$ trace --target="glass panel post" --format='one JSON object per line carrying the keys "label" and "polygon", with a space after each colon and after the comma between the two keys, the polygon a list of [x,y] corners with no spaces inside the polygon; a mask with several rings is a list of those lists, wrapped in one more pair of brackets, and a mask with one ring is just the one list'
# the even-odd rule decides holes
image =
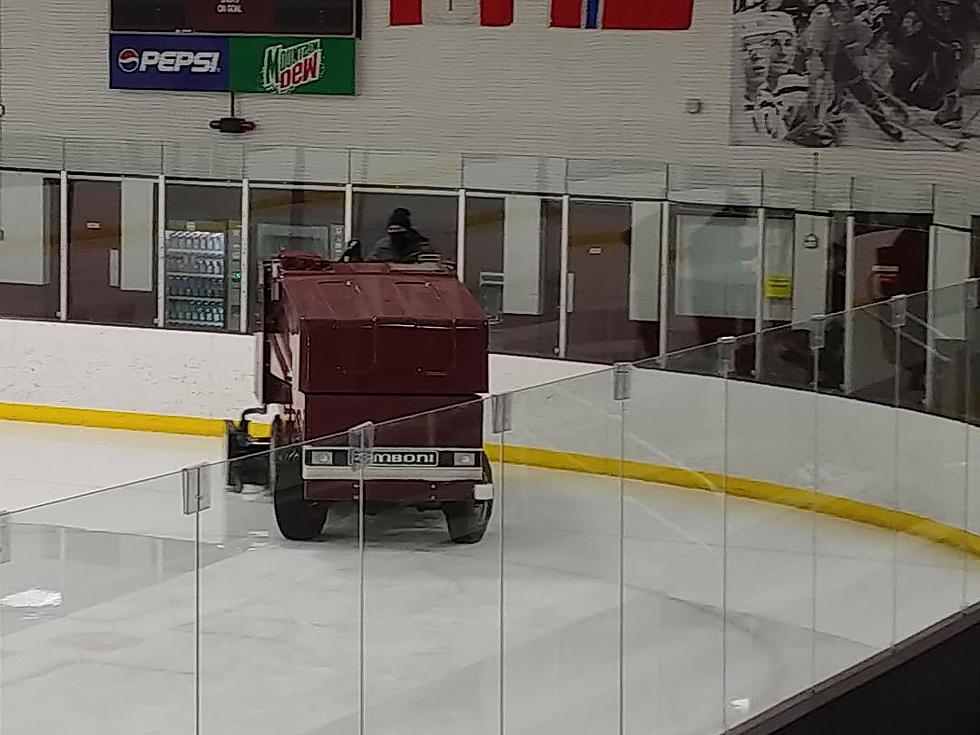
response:
{"label": "glass panel post", "polygon": [[978,472],[975,464],[980,456],[977,439],[980,435],[976,427],[980,421],[980,391],[973,384],[980,376],[980,290],[980,279],[974,278],[966,282],[965,295],[965,353],[964,400],[966,428],[965,477],[965,532],[967,546],[965,556],[967,566],[964,584],[964,604],[969,605],[980,599],[980,587],[976,581],[977,573],[980,569],[980,547],[974,534],[980,533],[980,498],[975,490],[980,487],[977,481]]}
{"label": "glass panel post", "polygon": [[[894,470],[893,475],[893,507],[897,510],[900,506],[900,481],[898,475],[898,467],[901,454],[901,429],[902,379],[902,355],[904,331],[907,321],[908,304],[906,296],[900,295],[890,298],[889,303],[890,326],[893,332],[894,343],[893,408],[895,424]],[[898,640],[899,561],[899,535],[897,531],[892,533],[893,550],[891,562],[892,568],[892,600],[891,619],[892,627],[890,641],[893,646]]]}
{"label": "glass panel post", "polygon": [[892,405],[896,408],[900,408],[902,404],[902,357],[903,341],[905,337],[904,329],[907,323],[908,304],[906,295],[892,297],[889,301],[890,326],[894,335],[894,361]]}
{"label": "glass panel post", "polygon": [[722,553],[721,557],[722,577],[721,611],[722,623],[722,699],[720,705],[721,720],[726,728],[730,722],[729,703],[730,684],[729,677],[729,646],[728,625],[729,584],[728,573],[729,539],[729,440],[729,386],[735,363],[736,338],[730,336],[717,339],[717,372],[724,382],[724,388],[722,432],[724,445],[722,461],[722,485],[721,489],[723,502],[722,517]]}
{"label": "glass panel post", "polygon": [[619,733],[626,733],[625,688],[625,658],[626,654],[625,639],[626,572],[625,563],[626,559],[625,552],[625,504],[626,428],[625,423],[627,406],[632,394],[632,366],[627,363],[617,363],[614,368],[613,379],[613,400],[618,403],[617,419],[619,426],[619,450],[617,471],[619,483],[619,569],[618,576],[619,598],[618,683],[619,711]]}
{"label": "glass panel post", "polygon": [[964,401],[966,422],[974,426],[980,424],[980,391],[974,385],[974,380],[980,379],[980,279],[974,278],[966,282],[965,295],[965,340],[966,344],[965,393]]}
{"label": "glass panel post", "polygon": [[496,570],[498,586],[497,654],[498,658],[497,697],[498,701],[497,722],[497,732],[504,733],[506,689],[505,688],[507,659],[506,654],[505,620],[507,583],[505,573],[507,518],[507,479],[508,471],[507,454],[508,438],[512,428],[513,395],[508,393],[492,396],[490,401],[491,417],[490,435],[498,438],[490,445],[498,452],[495,465],[492,451],[489,457],[494,473],[494,489],[499,529],[498,565]]}
{"label": "glass panel post", "polygon": [[350,430],[348,436],[348,447],[350,454],[350,462],[356,473],[357,527],[358,606],[358,704],[357,717],[359,734],[365,732],[366,673],[365,606],[365,517],[367,488],[365,481],[366,470],[372,466],[374,459],[374,448],[375,428],[373,423],[365,422]]}

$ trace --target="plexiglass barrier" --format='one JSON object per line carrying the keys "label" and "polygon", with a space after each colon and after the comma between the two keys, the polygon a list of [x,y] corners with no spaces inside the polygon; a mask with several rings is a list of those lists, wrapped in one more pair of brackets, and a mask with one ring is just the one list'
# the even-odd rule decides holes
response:
{"label": "plexiglass barrier", "polygon": [[[739,336],[867,302],[874,279],[892,273],[909,293],[980,274],[980,188],[852,175],[813,167],[803,171],[645,161],[448,152],[412,152],[227,143],[217,145],[90,140],[5,134],[0,141],[0,200],[4,214],[0,263],[0,316],[215,333],[254,331],[260,323],[260,264],[286,247],[339,258],[352,238],[370,245],[383,235],[391,210],[406,206],[435,251],[453,263],[493,320],[493,347],[498,352],[607,363],[668,355],[728,334]],[[870,313],[858,331],[876,333]],[[739,356],[758,366],[753,350]]]}
{"label": "plexiglass barrier", "polygon": [[[720,733],[980,599],[980,433],[964,419],[976,407],[976,284],[969,283],[707,345],[673,359],[626,365],[486,399],[479,398],[295,445],[299,426],[277,421],[269,451],[5,515],[0,570],[0,728],[14,735],[48,731],[259,735],[267,732],[388,735],[603,732]],[[842,354],[849,339],[859,352]]]}

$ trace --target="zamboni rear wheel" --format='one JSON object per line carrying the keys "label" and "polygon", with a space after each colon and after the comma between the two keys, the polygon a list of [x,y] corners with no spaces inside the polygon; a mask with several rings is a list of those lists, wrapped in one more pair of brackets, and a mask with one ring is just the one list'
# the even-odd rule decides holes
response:
{"label": "zamboni rear wheel", "polygon": [[492,514],[493,500],[484,500],[482,501],[464,501],[447,503],[443,505],[443,512],[446,518],[449,534],[453,542],[460,544],[472,544],[477,543],[483,538]]}
{"label": "zamboni rear wheel", "polygon": [[296,541],[308,541],[314,539],[321,533],[327,517],[328,504],[309,501],[304,498],[304,488],[301,473],[301,457],[299,448],[288,449],[275,451],[270,465],[273,469],[273,476],[270,483],[273,488],[273,500],[277,524],[281,533],[286,539]]}

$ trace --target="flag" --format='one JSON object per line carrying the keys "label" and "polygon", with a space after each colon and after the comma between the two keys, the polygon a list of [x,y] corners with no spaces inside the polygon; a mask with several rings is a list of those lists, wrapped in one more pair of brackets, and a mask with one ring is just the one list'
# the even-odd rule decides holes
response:
{"label": "flag", "polygon": [[692,22],[694,0],[551,0],[551,26],[566,28],[595,28],[629,30],[688,30]]}
{"label": "flag", "polygon": [[514,0],[390,0],[390,25],[446,24],[459,25],[507,26],[513,24]]}

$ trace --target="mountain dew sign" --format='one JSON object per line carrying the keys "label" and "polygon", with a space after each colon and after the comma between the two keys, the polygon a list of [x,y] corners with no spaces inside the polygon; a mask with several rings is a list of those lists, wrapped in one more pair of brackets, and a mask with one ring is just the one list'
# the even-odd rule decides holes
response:
{"label": "mountain dew sign", "polygon": [[307,38],[282,37],[230,37],[230,91],[243,93],[260,92],[279,94],[355,95],[355,39],[342,37]]}
{"label": "mountain dew sign", "polygon": [[285,94],[305,85],[314,83],[321,79],[324,65],[321,39],[315,39],[290,46],[278,45],[270,46],[265,49],[265,57],[262,69],[263,86],[268,93]]}

